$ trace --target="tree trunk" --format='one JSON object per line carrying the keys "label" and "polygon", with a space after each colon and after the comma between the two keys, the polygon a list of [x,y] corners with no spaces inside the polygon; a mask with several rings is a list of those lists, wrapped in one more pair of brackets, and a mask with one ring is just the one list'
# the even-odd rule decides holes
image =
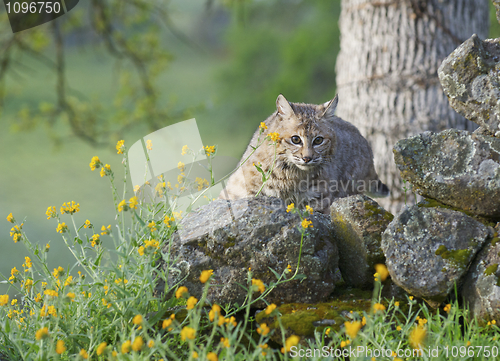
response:
{"label": "tree trunk", "polygon": [[390,187],[391,195],[389,199],[379,199],[379,203],[392,212],[397,212],[405,202],[404,186],[393,160],[392,148],[398,140],[429,130],[437,132],[449,128],[473,130],[476,125],[458,114],[451,108],[438,80],[437,70],[443,59],[475,32],[482,40],[488,35],[489,23],[489,0],[342,0],[342,8],[340,17],[341,49],[337,59],[337,90],[339,97],[337,115],[357,126],[372,146],[376,168],[381,180]]}

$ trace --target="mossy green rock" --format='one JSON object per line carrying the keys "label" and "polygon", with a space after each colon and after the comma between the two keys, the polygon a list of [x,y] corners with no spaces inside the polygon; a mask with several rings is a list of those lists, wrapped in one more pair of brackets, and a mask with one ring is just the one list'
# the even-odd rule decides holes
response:
{"label": "mossy green rock", "polygon": [[394,159],[401,173],[402,178],[410,182],[415,190],[423,196],[437,200],[443,203],[483,217],[500,218],[500,139],[491,136],[481,135],[454,129],[449,129],[438,133],[426,132],[410,138],[401,140],[394,146]]}
{"label": "mossy green rock", "polygon": [[385,257],[381,248],[381,242],[382,234],[394,217],[391,213],[386,211],[373,200],[365,195],[357,195],[335,200],[331,207],[331,214],[332,226],[339,251],[339,267],[343,278],[348,286],[365,288],[373,287],[373,275],[375,271],[374,266],[378,263],[385,263]]}
{"label": "mossy green rock", "polygon": [[492,320],[500,321],[500,271],[499,267],[500,261],[500,242],[498,242],[498,235],[485,245],[474,260],[467,275],[464,280],[460,293],[464,301],[468,306],[471,313],[482,324]]}
{"label": "mossy green rock", "polygon": [[500,91],[499,86],[500,80],[498,75],[500,70],[500,48],[499,39],[488,39],[483,41],[475,34],[461,45],[444,60],[438,70],[438,75],[444,91],[448,97],[451,105],[459,114],[483,127],[491,133],[500,136]]}
{"label": "mossy green rock", "polygon": [[401,212],[387,228],[382,237],[382,248],[386,257],[386,264],[393,282],[409,293],[425,300],[434,308],[446,299],[455,284],[460,284],[460,280],[466,273],[472,260],[481,247],[493,234],[493,229],[486,226],[461,212],[440,208],[424,208],[416,206],[402,208]]}
{"label": "mossy green rock", "polygon": [[[202,271],[212,269],[213,273],[207,299],[218,304],[242,304],[248,292],[242,286],[248,286],[248,269],[251,268],[253,278],[262,280],[267,286],[278,280],[272,269],[281,275],[289,264],[294,271],[299,259],[301,239],[301,220],[298,214],[286,211],[286,207],[279,198],[258,197],[232,201],[216,200],[188,214],[179,224],[179,229],[172,238],[172,244],[166,244],[162,250],[163,254],[170,256],[170,267],[164,261],[161,266],[165,273],[169,275],[169,285],[177,284],[186,286],[191,294],[200,299],[204,285],[198,280]],[[278,304],[293,302],[321,302],[328,298],[340,277],[338,269],[338,251],[330,227],[330,221],[327,216],[316,212],[307,217],[313,223],[303,240],[300,261],[299,274],[305,275],[305,279],[286,282],[276,287],[266,298],[268,302]],[[293,274],[286,271],[284,278],[289,278]],[[255,307],[266,306],[261,300]],[[159,291],[165,286],[160,284]]]}
{"label": "mossy green rock", "polygon": [[[352,319],[355,315],[359,319],[363,318],[363,312],[369,313],[371,308],[371,292],[363,292],[360,290],[353,290],[354,294],[347,294],[324,303],[309,304],[299,303],[291,303],[282,305],[277,309],[281,314],[281,321],[285,331],[285,338],[294,335],[300,336],[301,339],[314,337],[314,331],[323,332],[325,328],[330,328],[332,332],[340,332],[343,326],[345,321]],[[256,313],[256,324],[266,323],[272,329],[276,330],[271,339],[281,345],[282,343],[282,336],[279,330],[279,324],[274,314],[266,315],[264,311]]]}

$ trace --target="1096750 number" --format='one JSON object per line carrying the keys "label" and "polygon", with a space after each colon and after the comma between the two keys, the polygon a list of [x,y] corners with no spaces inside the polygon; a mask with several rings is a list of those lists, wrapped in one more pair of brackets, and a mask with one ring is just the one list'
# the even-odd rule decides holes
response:
{"label": "1096750 number", "polygon": [[7,12],[10,13],[32,13],[32,14],[36,13],[40,14],[43,13],[47,14],[54,13],[60,13],[61,9],[61,4],[58,2],[11,2],[6,4]]}

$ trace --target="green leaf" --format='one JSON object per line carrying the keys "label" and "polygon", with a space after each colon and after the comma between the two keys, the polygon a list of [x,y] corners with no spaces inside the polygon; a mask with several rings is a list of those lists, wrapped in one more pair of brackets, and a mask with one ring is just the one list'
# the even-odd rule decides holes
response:
{"label": "green leaf", "polygon": [[270,267],[268,267],[269,269],[276,277],[278,279],[282,276]]}

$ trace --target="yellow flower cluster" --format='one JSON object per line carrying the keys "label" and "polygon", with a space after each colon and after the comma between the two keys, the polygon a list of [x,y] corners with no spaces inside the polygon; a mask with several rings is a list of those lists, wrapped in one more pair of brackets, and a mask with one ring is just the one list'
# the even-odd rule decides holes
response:
{"label": "yellow flower cluster", "polygon": [[59,223],[56,229],[57,233],[64,233],[66,232],[68,228],[66,224],[65,223],[64,221],[63,223]]}
{"label": "yellow flower cluster", "polygon": [[108,176],[112,174],[111,168],[109,164],[107,164],[103,166],[100,172],[100,175],[101,177]]}
{"label": "yellow flower cluster", "polygon": [[46,337],[48,337],[49,333],[47,326],[42,328],[36,331],[35,336],[36,340],[40,340]]}
{"label": "yellow flower cluster", "polygon": [[65,344],[63,340],[58,340],[56,344],[56,353],[60,355],[61,354],[63,354],[66,350]]}
{"label": "yellow flower cluster", "polygon": [[386,307],[380,303],[375,303],[373,306],[373,310],[374,312],[381,311],[385,311]]}
{"label": "yellow flower cluster", "polygon": [[181,155],[184,155],[188,153],[189,149],[187,145],[185,145],[182,147],[182,151]]}
{"label": "yellow flower cluster", "polygon": [[210,278],[213,274],[213,270],[209,269],[211,270],[206,270],[202,271],[200,276],[199,279],[201,283],[206,283]]}
{"label": "yellow flower cluster", "polygon": [[422,326],[421,326],[414,327],[409,336],[409,342],[413,349],[418,349],[422,348],[426,335],[426,329]]}
{"label": "yellow flower cluster", "polygon": [[[387,267],[383,264],[376,264],[375,267],[376,273],[374,276],[375,278],[376,282],[380,277],[380,279],[382,282],[386,280],[389,275],[389,273]],[[375,276],[375,275],[379,275],[377,276]]]}
{"label": "yellow flower cluster", "polygon": [[270,328],[267,325],[266,323],[262,323],[258,326],[257,331],[257,333],[262,334],[260,335],[265,336],[270,332]]}
{"label": "yellow flower cluster", "polygon": [[275,132],[271,133],[269,133],[268,136],[271,141],[275,142],[279,141],[280,137],[279,133]]}
{"label": "yellow flower cluster", "polygon": [[262,132],[263,131],[265,130],[268,129],[267,125],[263,122],[261,122],[259,126],[259,128]]}
{"label": "yellow flower cluster", "polygon": [[205,151],[205,152],[208,157],[215,153],[215,146],[206,146],[204,147]]}
{"label": "yellow flower cluster", "polygon": [[196,177],[195,182],[196,182],[198,186],[197,185],[197,190],[200,191],[206,187],[210,186],[208,180],[200,178],[201,177]]}
{"label": "yellow flower cluster", "polygon": [[256,286],[257,290],[261,292],[262,293],[264,292],[266,288],[263,282],[259,279],[252,279],[252,286]]}
{"label": "yellow flower cluster", "polygon": [[150,151],[153,149],[152,142],[151,140],[147,140],[146,142],[146,146],[147,150],[151,150]]}
{"label": "yellow flower cluster", "polygon": [[13,239],[15,243],[16,243],[21,240],[22,236],[22,235],[21,231],[24,224],[25,223],[21,223],[21,225],[17,225],[11,228],[10,233],[10,235]]}
{"label": "yellow flower cluster", "polygon": [[91,160],[90,164],[89,165],[92,171],[93,171],[101,166],[102,163],[98,157],[99,156],[94,156]]}
{"label": "yellow flower cluster", "polygon": [[0,295],[0,306],[4,306],[8,304],[9,300],[9,295],[7,294],[3,295]]}
{"label": "yellow flower cluster", "polygon": [[291,335],[293,336],[288,337],[285,342],[285,347],[282,348],[281,351],[284,355],[285,352],[290,352],[292,346],[297,346],[300,340],[300,337],[295,335]]}
{"label": "yellow flower cluster", "polygon": [[74,201],[70,201],[72,202],[63,203],[60,209],[60,212],[61,214],[68,213],[72,215],[73,214],[80,211],[79,207],[80,207],[79,203],[75,203]]}
{"label": "yellow flower cluster", "polygon": [[276,304],[273,303],[266,307],[265,312],[266,315],[270,315],[276,308],[277,307]]}
{"label": "yellow flower cluster", "polygon": [[286,213],[293,211],[295,207],[294,208],[294,203],[292,203],[288,205],[286,211],[288,212]]}
{"label": "yellow flower cluster", "polygon": [[46,211],[47,219],[55,218],[57,216],[56,209],[54,206],[49,206]]}
{"label": "yellow flower cluster", "polygon": [[311,215],[313,214],[313,208],[308,205],[305,206],[307,207],[305,207],[308,213]]}
{"label": "yellow flower cluster", "polygon": [[13,223],[15,222],[14,218],[11,212],[7,217],[8,218],[6,218],[8,222]]}
{"label": "yellow flower cluster", "polygon": [[124,154],[122,153],[126,150],[124,144],[124,140],[119,140],[121,141],[118,141],[116,146],[117,152],[117,154]]}
{"label": "yellow flower cluster", "polygon": [[[171,314],[169,318],[164,320],[162,324],[162,329],[164,329],[170,326],[175,318],[175,314]],[[169,328],[168,331],[171,331],[172,329],[173,328]]]}
{"label": "yellow flower cluster", "polygon": [[301,223],[302,228],[307,229],[305,228],[311,227],[311,228],[313,227],[312,222],[312,221],[305,219],[303,219]]}
{"label": "yellow flower cluster", "polygon": [[181,339],[184,341],[186,341],[186,339],[194,339],[196,335],[196,331],[195,329],[188,326],[185,326],[181,331],[180,336],[181,334]]}
{"label": "yellow flower cluster", "polygon": [[111,225],[108,225],[108,227],[105,227],[104,224],[101,228],[101,235],[107,235],[111,233]]}
{"label": "yellow flower cluster", "polygon": [[14,283],[16,282],[16,275],[20,273],[19,272],[16,267],[13,267],[11,270],[11,276],[9,278],[9,282]]}
{"label": "yellow flower cluster", "polygon": [[350,340],[354,340],[362,326],[362,323],[359,321],[353,321],[351,322],[345,322],[344,325],[345,329],[345,333],[352,339]]}

